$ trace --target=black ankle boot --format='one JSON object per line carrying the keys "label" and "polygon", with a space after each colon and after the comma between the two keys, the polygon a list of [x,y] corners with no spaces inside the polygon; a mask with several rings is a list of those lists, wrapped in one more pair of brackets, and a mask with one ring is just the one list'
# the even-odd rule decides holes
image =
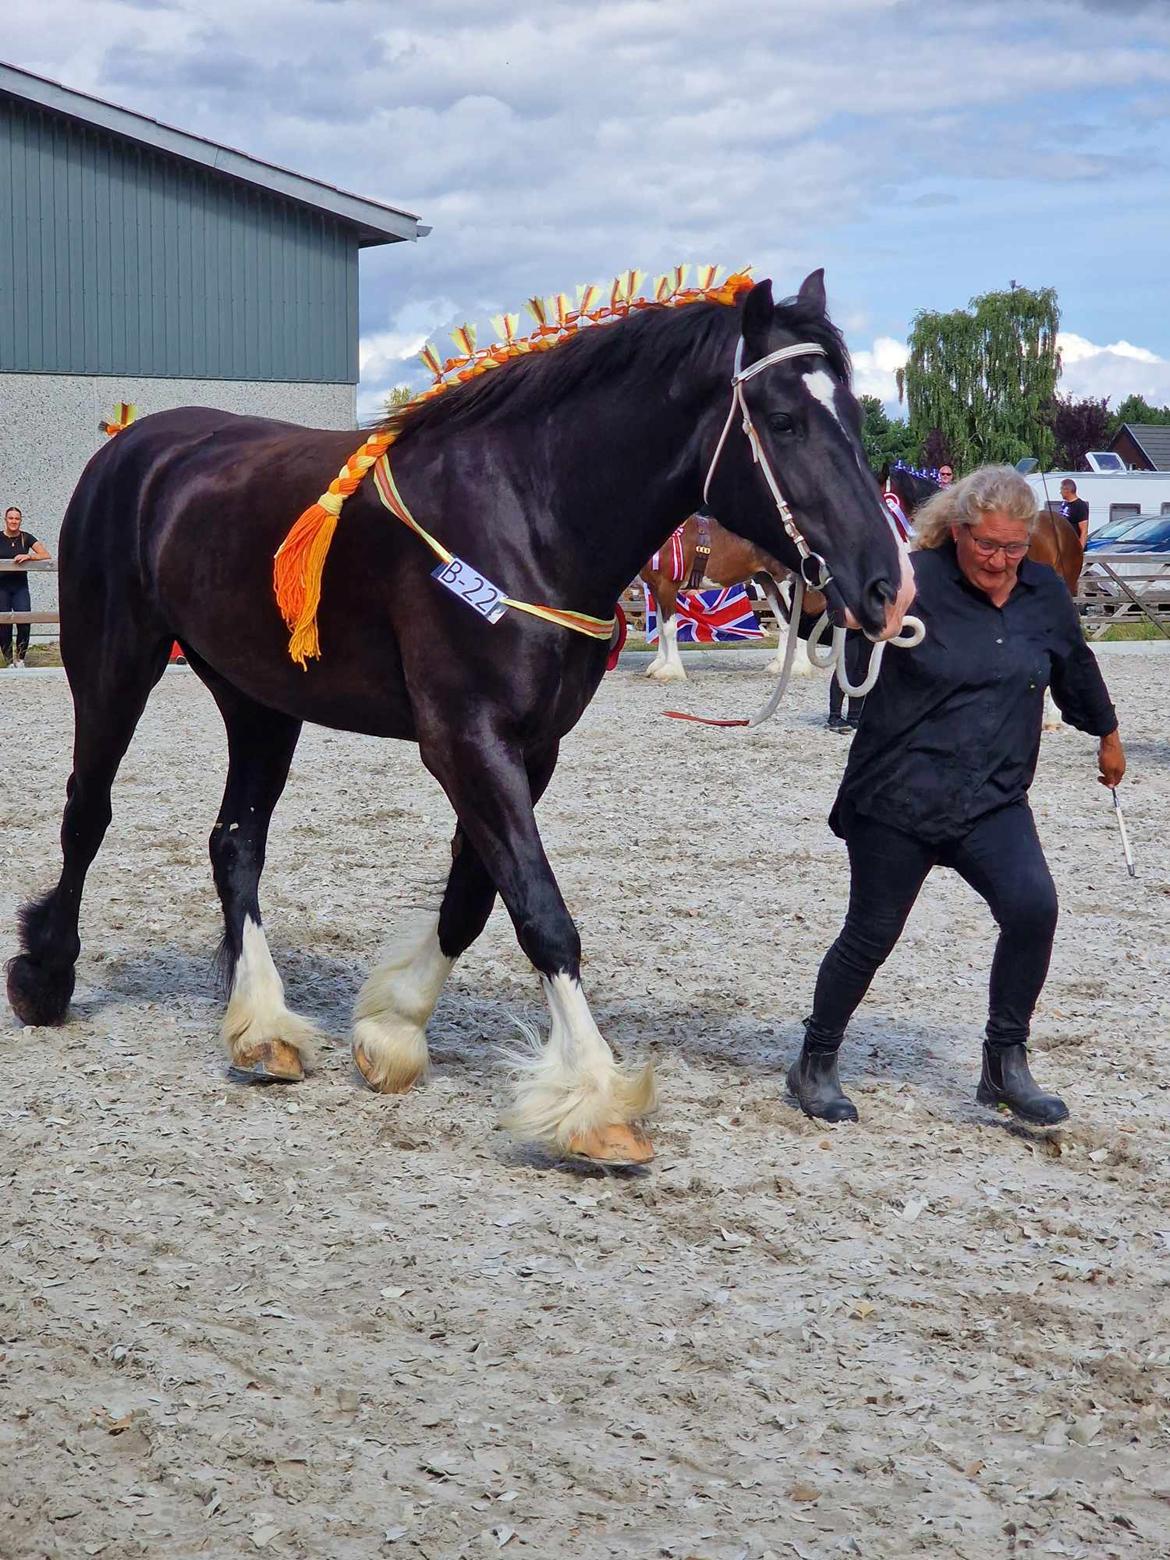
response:
{"label": "black ankle boot", "polygon": [[850,1099],[843,1093],[838,1076],[836,1052],[811,1051],[806,1044],[787,1074],[787,1088],[808,1116],[834,1122],[858,1120],[858,1112]]}
{"label": "black ankle boot", "polygon": [[1042,1091],[1030,1074],[1026,1047],[1023,1043],[1002,1047],[994,1047],[984,1043],[982,1073],[976,1096],[978,1103],[991,1106],[1006,1105],[1019,1118],[1032,1124],[1046,1126],[1055,1125],[1069,1118],[1069,1109],[1059,1097]]}

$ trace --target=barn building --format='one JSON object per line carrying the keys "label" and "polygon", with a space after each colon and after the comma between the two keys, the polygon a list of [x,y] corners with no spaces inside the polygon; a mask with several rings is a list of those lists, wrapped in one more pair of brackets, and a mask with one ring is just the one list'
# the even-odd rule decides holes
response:
{"label": "barn building", "polygon": [[356,425],[359,251],[367,247],[417,239],[430,231],[413,215],[280,168],[0,63],[0,503],[21,505],[29,528],[53,548],[65,503],[119,402],[135,403],[139,415],[189,404],[209,405],[324,427]]}

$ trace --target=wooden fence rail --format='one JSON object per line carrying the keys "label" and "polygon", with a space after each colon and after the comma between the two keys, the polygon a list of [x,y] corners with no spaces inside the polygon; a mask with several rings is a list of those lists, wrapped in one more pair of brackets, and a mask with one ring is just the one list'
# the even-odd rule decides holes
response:
{"label": "wooden fence rail", "polygon": [[[59,624],[60,620],[59,613],[55,611],[31,611],[27,612],[0,612],[0,624],[8,625]],[[5,574],[17,573],[24,574],[57,572],[57,564],[54,560],[36,561],[25,564],[18,564],[9,559],[2,559],[0,563],[0,573]]]}

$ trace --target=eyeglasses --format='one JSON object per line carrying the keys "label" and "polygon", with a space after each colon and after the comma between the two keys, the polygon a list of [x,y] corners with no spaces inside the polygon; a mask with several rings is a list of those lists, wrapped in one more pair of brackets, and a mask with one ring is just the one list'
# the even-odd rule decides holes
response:
{"label": "eyeglasses", "polygon": [[951,468],[941,468],[939,472],[940,477],[953,477],[953,472]]}
{"label": "eyeglasses", "polygon": [[1018,560],[1024,557],[1029,549],[1029,542],[1024,542],[1005,544],[975,535],[972,531],[968,531],[969,538],[982,558],[990,558],[1001,551],[1008,560]]}

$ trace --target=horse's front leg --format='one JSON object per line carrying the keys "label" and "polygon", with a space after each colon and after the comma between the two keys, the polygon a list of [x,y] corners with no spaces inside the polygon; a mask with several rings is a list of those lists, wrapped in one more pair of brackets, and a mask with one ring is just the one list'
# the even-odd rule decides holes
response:
{"label": "horse's front leg", "polygon": [[519,1136],[563,1152],[608,1163],[641,1163],[653,1156],[649,1141],[636,1124],[654,1108],[655,1090],[651,1067],[632,1073],[619,1066],[593,1018],[580,979],[581,942],[545,854],[534,815],[534,800],[551,774],[556,752],[534,764],[488,731],[473,735],[462,733],[422,745],[423,759],[447,792],[470,844],[510,914],[521,947],[540,975],[552,1019],[548,1042],[518,1060],[518,1083],[506,1124]]}

